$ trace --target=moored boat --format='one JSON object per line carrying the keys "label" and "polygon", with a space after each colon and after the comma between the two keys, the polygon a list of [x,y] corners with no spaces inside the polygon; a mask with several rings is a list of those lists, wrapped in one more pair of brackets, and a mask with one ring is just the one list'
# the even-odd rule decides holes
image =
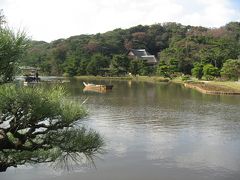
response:
{"label": "moored boat", "polygon": [[105,85],[95,84],[83,82],[83,83],[85,87],[85,89],[87,89],[92,90],[90,89],[94,90],[97,90],[102,91],[111,90],[113,87],[113,85]]}

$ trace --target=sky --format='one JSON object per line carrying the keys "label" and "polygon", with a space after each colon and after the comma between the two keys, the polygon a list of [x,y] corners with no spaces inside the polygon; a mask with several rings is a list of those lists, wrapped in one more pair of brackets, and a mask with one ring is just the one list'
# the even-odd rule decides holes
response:
{"label": "sky", "polygon": [[61,38],[67,38],[73,35],[103,33],[118,28],[127,28],[141,24],[144,25],[148,25],[167,22],[177,22],[186,25],[190,25],[210,27],[220,27],[231,21],[240,21],[240,0],[0,0],[0,9],[3,9],[3,14],[7,17],[8,26],[16,30],[20,29],[25,31],[33,40],[41,40],[49,42]]}

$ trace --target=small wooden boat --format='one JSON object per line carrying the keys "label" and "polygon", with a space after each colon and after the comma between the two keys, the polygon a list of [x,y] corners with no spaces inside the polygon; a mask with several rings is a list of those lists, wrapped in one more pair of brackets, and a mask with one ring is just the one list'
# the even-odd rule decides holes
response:
{"label": "small wooden boat", "polygon": [[108,90],[111,90],[113,87],[113,85],[100,85],[89,83],[87,83],[83,82],[84,86],[85,86],[84,90],[95,91],[104,92]]}

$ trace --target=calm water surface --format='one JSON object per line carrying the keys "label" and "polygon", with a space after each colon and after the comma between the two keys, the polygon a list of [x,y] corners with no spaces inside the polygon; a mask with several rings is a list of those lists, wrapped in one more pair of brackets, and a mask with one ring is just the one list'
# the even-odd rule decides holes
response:
{"label": "calm water surface", "polygon": [[45,165],[40,165],[15,168],[9,168],[6,173],[0,173],[0,180],[28,180],[32,179],[37,180],[77,180],[81,179],[86,180],[197,180],[240,180],[240,96],[225,96],[205,95],[190,89],[186,89],[179,85],[171,84],[161,84],[139,83],[127,81],[101,81],[96,83],[110,83],[114,85],[113,90],[105,94],[101,94],[92,92],[83,92],[82,81],[72,80],[70,84],[66,84],[68,90],[71,92],[72,98],[80,102],[88,98],[85,105],[88,109],[90,114],[83,123],[88,127],[98,131],[105,138],[106,144],[106,153],[95,160],[96,168],[85,167],[71,172],[62,172],[54,170]]}

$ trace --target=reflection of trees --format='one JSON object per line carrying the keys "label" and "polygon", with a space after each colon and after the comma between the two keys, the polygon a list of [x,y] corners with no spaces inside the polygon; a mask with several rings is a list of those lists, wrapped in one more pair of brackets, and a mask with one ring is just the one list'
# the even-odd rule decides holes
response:
{"label": "reflection of trees", "polygon": [[84,117],[86,114],[85,110],[78,104],[65,100],[65,94],[63,88],[56,88],[50,91],[47,91],[41,88],[18,88],[14,86],[5,85],[0,87],[0,167],[0,171],[6,171],[7,167],[21,165],[27,163],[35,163],[52,162],[57,160],[64,162],[71,160],[71,162],[78,162],[84,157],[90,160],[94,154],[100,152],[103,142],[103,141],[99,134],[93,131],[88,131],[84,128],[75,128],[74,125],[76,121]]}

